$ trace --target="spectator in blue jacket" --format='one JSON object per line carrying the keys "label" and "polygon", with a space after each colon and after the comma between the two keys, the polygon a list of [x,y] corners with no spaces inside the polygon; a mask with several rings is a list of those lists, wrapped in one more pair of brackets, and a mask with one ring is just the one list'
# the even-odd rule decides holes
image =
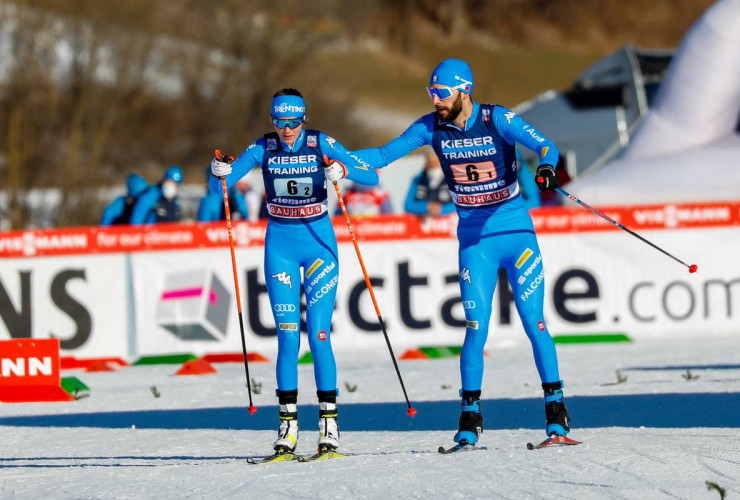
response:
{"label": "spectator in blue jacket", "polygon": [[[249,211],[246,201],[245,196],[247,192],[251,187],[244,177],[228,190],[230,213],[232,220],[245,220],[249,219]],[[218,221],[226,219],[222,193],[211,193],[207,191],[205,195],[201,198],[198,211],[198,221],[203,222]],[[211,173],[211,169],[209,164],[206,171],[206,180],[208,183]]]}
{"label": "spectator in blue jacket", "polygon": [[166,171],[161,181],[147,189],[139,198],[134,207],[130,223],[136,225],[154,223],[179,221],[181,217],[181,208],[177,198],[178,191],[183,179],[182,169],[178,166],[171,166]]}
{"label": "spectator in blue jacket", "polygon": [[412,179],[406,198],[404,206],[405,212],[422,216],[426,215],[433,216],[444,215],[454,212],[455,208],[439,160],[432,150],[426,154],[426,162],[423,170]]}
{"label": "spectator in blue jacket", "polygon": [[518,149],[516,151],[516,157],[518,165],[517,176],[520,188],[520,193],[525,203],[527,210],[542,206],[541,193],[535,181],[535,176],[533,170],[531,172]]}
{"label": "spectator in blue jacket", "polygon": [[138,199],[145,191],[148,187],[147,181],[141,176],[135,173],[130,173],[126,181],[127,190],[126,194],[118,197],[104,209],[102,216],[100,226],[106,226],[130,223],[134,207]]}

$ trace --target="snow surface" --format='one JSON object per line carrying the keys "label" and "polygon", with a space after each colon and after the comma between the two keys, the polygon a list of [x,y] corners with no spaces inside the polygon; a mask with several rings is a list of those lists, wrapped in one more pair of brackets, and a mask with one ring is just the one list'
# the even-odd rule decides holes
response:
{"label": "snow surface", "polygon": [[[269,455],[277,426],[274,363],[250,364],[250,374],[263,387],[253,398],[259,412],[249,416],[243,364],[217,364],[218,374],[203,376],[173,376],[176,365],[131,367],[114,373],[63,372],[63,376],[77,376],[91,388],[91,395],[72,403],[2,404],[0,414],[0,498],[519,498],[646,498],[719,499],[719,492],[707,489],[706,480],[727,489],[727,498],[740,498],[740,340],[737,336],[689,337],[668,336],[629,344],[563,345],[558,350],[573,427],[571,436],[584,442],[574,447],[528,451],[524,445],[544,439],[541,391],[528,343],[500,346],[490,342],[483,389],[485,432],[480,443],[489,449],[443,456],[435,452],[439,445],[451,445],[458,414],[458,359],[399,362],[417,417],[410,419],[389,356],[380,338],[377,351],[337,352],[340,391],[341,450],[356,456],[323,462],[247,465],[245,457]],[[311,365],[300,365],[299,413],[302,432],[297,451],[310,454],[316,446],[317,412]],[[618,373],[627,380],[616,385]],[[162,394],[154,398],[152,385]],[[344,385],[358,386],[352,393]]]}

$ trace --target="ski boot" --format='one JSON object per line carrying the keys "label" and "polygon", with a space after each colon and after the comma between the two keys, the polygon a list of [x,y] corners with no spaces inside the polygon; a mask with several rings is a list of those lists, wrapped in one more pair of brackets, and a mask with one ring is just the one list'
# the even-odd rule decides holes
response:
{"label": "ski boot", "polygon": [[461,415],[459,421],[459,429],[454,437],[454,441],[464,446],[468,444],[475,445],[483,431],[483,424],[482,415],[480,407],[480,399],[481,391],[467,391],[460,389],[461,403]]}
{"label": "ski boot", "polygon": [[570,422],[570,417],[565,404],[562,389],[563,385],[561,381],[549,383],[543,383],[542,387],[544,391],[545,403],[546,427],[546,432],[548,436],[556,435],[559,436],[565,436],[570,430],[569,424]]}
{"label": "ski boot", "polygon": [[317,391],[319,402],[319,430],[318,449],[320,453],[323,452],[333,451],[337,449],[339,445],[339,437],[340,435],[338,423],[338,415],[336,401],[337,390],[332,391]]}
{"label": "ski boot", "polygon": [[297,390],[293,391],[278,391],[277,392],[279,398],[280,408],[279,414],[280,422],[278,433],[278,437],[273,446],[277,454],[293,454],[295,450],[299,433],[297,407]]}

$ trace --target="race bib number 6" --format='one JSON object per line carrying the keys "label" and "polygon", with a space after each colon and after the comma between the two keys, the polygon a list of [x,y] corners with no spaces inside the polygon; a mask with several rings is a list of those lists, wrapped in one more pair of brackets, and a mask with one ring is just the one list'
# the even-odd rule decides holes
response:
{"label": "race bib number 6", "polygon": [[490,160],[485,162],[457,164],[450,165],[454,181],[458,184],[469,184],[481,182],[486,182],[497,178],[497,174],[495,164]]}
{"label": "race bib number 6", "polygon": [[313,181],[309,176],[304,178],[288,179],[274,179],[274,185],[276,196],[307,197],[313,195]]}

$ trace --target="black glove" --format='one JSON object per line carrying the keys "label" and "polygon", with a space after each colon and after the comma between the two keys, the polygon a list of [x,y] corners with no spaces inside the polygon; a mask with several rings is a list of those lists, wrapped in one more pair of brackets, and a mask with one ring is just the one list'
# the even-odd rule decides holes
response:
{"label": "black glove", "polygon": [[538,167],[536,172],[535,179],[537,185],[541,191],[547,191],[554,190],[561,185],[560,184],[554,168],[548,164],[543,164]]}

